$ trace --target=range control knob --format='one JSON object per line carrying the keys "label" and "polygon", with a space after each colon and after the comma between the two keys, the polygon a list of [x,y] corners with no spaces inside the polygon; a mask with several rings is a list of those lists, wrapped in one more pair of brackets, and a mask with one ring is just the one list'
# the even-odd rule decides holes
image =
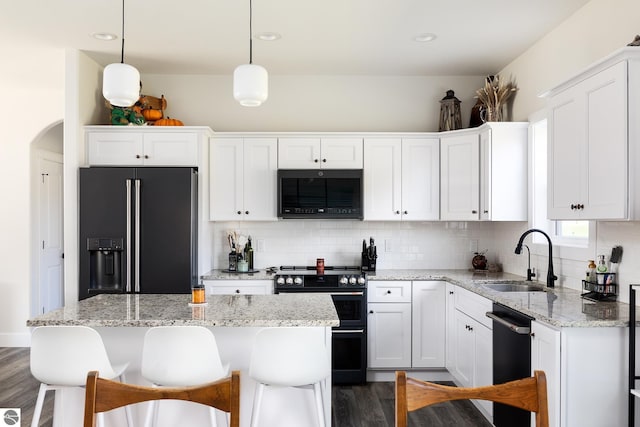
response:
{"label": "range control knob", "polygon": [[295,285],[302,285],[303,281],[304,280],[300,277],[295,277],[294,282]]}
{"label": "range control knob", "polygon": [[339,283],[342,285],[347,285],[348,283],[348,278],[346,276],[342,276],[341,278],[340,276]]}
{"label": "range control knob", "polygon": [[351,285],[355,285],[357,282],[357,281],[356,277],[353,276],[349,278],[349,282]]}
{"label": "range control knob", "polygon": [[365,278],[361,276],[359,277],[358,277],[357,281],[359,285],[364,285],[365,283]]}
{"label": "range control knob", "polygon": [[283,277],[279,277],[276,279],[276,283],[279,285],[283,285],[285,283],[285,279]]}
{"label": "range control knob", "polygon": [[293,278],[289,277],[287,277],[286,280],[286,284],[288,285],[292,285],[293,283]]}

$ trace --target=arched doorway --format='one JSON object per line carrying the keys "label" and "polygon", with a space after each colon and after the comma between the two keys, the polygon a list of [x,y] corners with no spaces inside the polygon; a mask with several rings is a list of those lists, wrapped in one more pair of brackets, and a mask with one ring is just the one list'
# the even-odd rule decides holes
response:
{"label": "arched doorway", "polygon": [[31,267],[32,273],[30,311],[32,316],[64,306],[64,287],[63,252],[64,244],[63,215],[63,122],[59,121],[44,129],[32,142],[30,152],[31,162],[31,225],[32,235]]}

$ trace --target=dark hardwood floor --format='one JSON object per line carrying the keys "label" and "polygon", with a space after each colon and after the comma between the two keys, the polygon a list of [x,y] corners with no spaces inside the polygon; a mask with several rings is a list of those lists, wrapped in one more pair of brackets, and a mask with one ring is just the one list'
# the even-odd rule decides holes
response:
{"label": "dark hardwood floor", "polygon": [[[334,386],[332,392],[332,427],[388,427],[394,425],[394,384],[390,382],[378,382],[360,386]],[[31,422],[39,386],[39,382],[31,376],[29,365],[29,348],[0,348],[0,408],[15,407],[21,408],[22,416],[22,426],[28,426]],[[450,427],[492,427],[469,401],[458,401],[440,404],[409,413],[409,426]],[[52,426],[53,404],[53,393],[48,391],[39,426],[48,427]]]}

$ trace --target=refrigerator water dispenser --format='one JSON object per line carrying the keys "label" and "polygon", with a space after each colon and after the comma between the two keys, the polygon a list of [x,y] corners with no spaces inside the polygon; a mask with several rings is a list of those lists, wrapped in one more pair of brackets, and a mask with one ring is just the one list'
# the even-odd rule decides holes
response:
{"label": "refrigerator water dispenser", "polygon": [[89,253],[89,260],[90,264],[89,269],[90,275],[89,292],[122,292],[124,284],[122,270],[123,238],[87,238],[87,249]]}

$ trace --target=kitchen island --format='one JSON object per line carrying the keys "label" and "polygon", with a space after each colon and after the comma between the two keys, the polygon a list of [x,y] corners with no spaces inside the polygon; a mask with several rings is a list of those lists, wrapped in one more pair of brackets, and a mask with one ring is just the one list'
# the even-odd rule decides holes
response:
{"label": "kitchen island", "polygon": [[[101,334],[112,363],[130,363],[126,373],[128,382],[146,384],[140,373],[143,337],[147,329],[156,326],[179,325],[198,325],[211,328],[218,343],[222,361],[230,365],[230,370],[241,370],[241,426],[249,426],[255,382],[247,376],[253,338],[260,329],[267,327],[311,327],[311,332],[331,350],[331,327],[339,325],[339,320],[330,296],[293,294],[281,295],[208,295],[206,305],[190,306],[190,295],[169,295],[145,294],[139,295],[103,294],[84,300],[69,304],[62,308],[27,320],[27,326],[82,325],[94,328]],[[264,396],[261,426],[294,426],[307,425],[314,417],[313,394],[307,390],[280,389],[267,391]],[[206,408],[177,402],[164,402],[161,406],[159,426],[187,425],[201,421],[206,425],[208,417]],[[56,399],[54,414],[54,426],[82,426],[82,406],[84,390],[64,390],[64,398]],[[107,425],[122,425],[124,420],[120,412],[106,417]],[[145,405],[133,406],[136,425],[144,419]],[[330,419],[330,393],[324,393],[325,418]],[[331,380],[327,378],[324,390],[330,390]],[[199,362],[196,355],[185,363]]]}

